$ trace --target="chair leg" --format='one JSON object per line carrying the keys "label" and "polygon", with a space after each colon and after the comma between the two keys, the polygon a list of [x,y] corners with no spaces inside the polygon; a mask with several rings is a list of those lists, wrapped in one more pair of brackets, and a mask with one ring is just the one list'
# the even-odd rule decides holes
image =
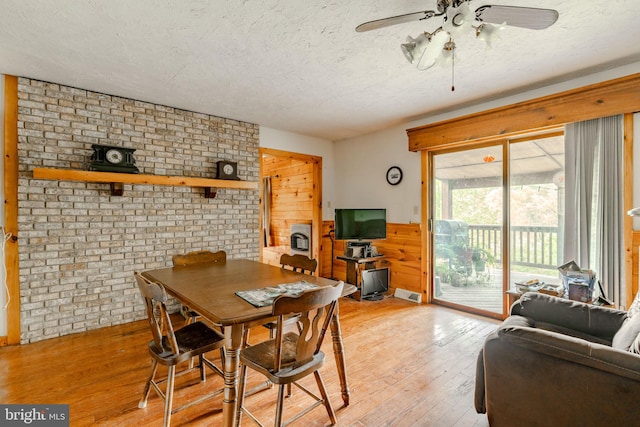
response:
{"label": "chair leg", "polygon": [[334,411],[330,401],[326,390],[325,385],[319,371],[315,371],[314,374],[323,402],[328,414],[333,426],[337,423],[337,418]]}
{"label": "chair leg", "polygon": [[154,359],[152,363],[151,373],[146,383],[144,388],[143,395],[138,405],[139,408],[143,408],[146,407],[148,398],[150,391],[152,381],[153,381],[158,368],[158,363]]}
{"label": "chair leg", "polygon": [[164,422],[163,427],[169,427],[170,425],[172,410],[172,404],[174,388],[175,380],[175,365],[173,365],[168,367],[168,376],[166,389],[165,394],[165,401]]}
{"label": "chair leg", "polygon": [[206,374],[205,370],[204,355],[202,354],[201,353],[198,357],[199,361],[200,379],[202,382],[206,381]]}
{"label": "chair leg", "polygon": [[[190,311],[187,306],[182,306],[182,310],[184,311],[185,321],[185,326],[186,326],[195,322],[196,318],[192,316]],[[189,362],[189,369],[192,369],[194,366],[194,358],[191,358]]]}
{"label": "chair leg", "polygon": [[224,367],[225,365],[225,361],[226,353],[225,348],[224,346],[220,348],[220,350],[221,366]]}
{"label": "chair leg", "polygon": [[236,426],[239,426],[241,423],[241,419],[246,389],[246,385],[247,367],[246,365],[241,365],[240,372],[240,377],[238,386],[237,403],[236,422]]}
{"label": "chair leg", "polygon": [[285,384],[280,384],[278,387],[278,396],[274,426],[278,427],[282,427],[283,425],[284,398],[285,396]]}

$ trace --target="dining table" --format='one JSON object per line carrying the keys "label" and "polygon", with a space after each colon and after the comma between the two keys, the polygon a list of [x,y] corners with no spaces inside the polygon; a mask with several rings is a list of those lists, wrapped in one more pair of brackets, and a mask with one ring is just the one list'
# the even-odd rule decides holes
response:
{"label": "dining table", "polygon": [[[163,285],[167,292],[180,302],[210,321],[223,327],[225,342],[225,354],[223,366],[224,382],[224,394],[222,406],[223,425],[227,427],[236,426],[237,412],[240,353],[242,349],[245,329],[263,324],[273,319],[271,305],[257,307],[235,294],[240,291],[247,291],[295,283],[302,281],[319,286],[333,286],[338,283],[336,280],[294,272],[275,266],[248,259],[229,259],[224,263],[197,264],[186,266],[177,266],[144,271],[142,275],[150,280]],[[330,324],[333,348],[341,389],[342,398],[345,406],[349,404],[349,390],[347,376],[345,355],[341,333],[338,304]],[[346,296],[356,291],[356,287],[346,283],[341,296]]]}

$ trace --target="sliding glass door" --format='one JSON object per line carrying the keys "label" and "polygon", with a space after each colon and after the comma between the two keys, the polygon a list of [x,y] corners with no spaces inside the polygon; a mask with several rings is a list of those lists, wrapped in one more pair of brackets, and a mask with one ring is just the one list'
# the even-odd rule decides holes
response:
{"label": "sliding glass door", "polygon": [[564,139],[561,133],[505,141],[493,144],[432,153],[430,165],[432,180],[430,207],[432,227],[432,293],[434,302],[479,312],[501,315],[506,307],[506,291],[516,292],[515,283],[533,280],[552,284],[559,283],[557,268],[561,263],[564,210]]}
{"label": "sliding glass door", "polygon": [[432,225],[433,232],[434,300],[452,305],[469,307],[478,310],[502,313],[503,289],[502,246],[504,193],[503,166],[503,145],[485,147],[433,155]]}
{"label": "sliding glass door", "polygon": [[557,267],[562,264],[564,219],[565,215],[564,210],[564,135],[553,135],[541,138],[534,138],[512,141],[509,145],[510,174],[509,179],[510,255],[509,260],[510,284],[535,280],[547,284],[561,284]]}

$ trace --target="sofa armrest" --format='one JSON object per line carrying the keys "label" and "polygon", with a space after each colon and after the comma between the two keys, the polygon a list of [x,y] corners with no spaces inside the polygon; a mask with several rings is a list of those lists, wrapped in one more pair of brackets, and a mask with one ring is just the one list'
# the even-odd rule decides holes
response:
{"label": "sofa armrest", "polygon": [[500,340],[506,343],[531,351],[544,354],[562,360],[591,367],[608,373],[640,382],[640,356],[627,351],[615,349],[605,345],[591,342],[554,332],[529,327],[510,324],[506,324],[498,329],[497,333]]}
{"label": "sofa armrest", "polygon": [[602,339],[611,342],[615,333],[620,329],[628,314],[624,311],[602,307],[539,293],[531,292],[523,295],[511,306],[511,314],[528,317],[538,322],[544,322],[579,331]]}

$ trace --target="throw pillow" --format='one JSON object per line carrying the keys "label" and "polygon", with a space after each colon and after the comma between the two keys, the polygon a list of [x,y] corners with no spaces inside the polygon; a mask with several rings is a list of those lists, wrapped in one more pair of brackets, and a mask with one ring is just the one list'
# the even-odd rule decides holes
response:
{"label": "throw pillow", "polygon": [[640,315],[628,318],[615,335],[612,342],[612,347],[621,350],[628,351],[640,354]]}
{"label": "throw pillow", "polygon": [[628,312],[627,313],[628,317],[632,317],[639,313],[640,313],[640,290],[636,295],[632,303],[629,308]]}
{"label": "throw pillow", "polygon": [[640,334],[639,334],[631,345],[629,349],[629,351],[633,353],[640,354]]}

